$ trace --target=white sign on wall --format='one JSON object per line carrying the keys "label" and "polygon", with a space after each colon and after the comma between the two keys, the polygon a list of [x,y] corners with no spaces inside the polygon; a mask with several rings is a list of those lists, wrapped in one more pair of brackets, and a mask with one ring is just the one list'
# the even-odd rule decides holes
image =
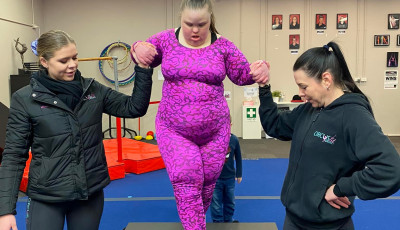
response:
{"label": "white sign on wall", "polygon": [[244,97],[247,98],[258,97],[258,87],[244,87]]}
{"label": "white sign on wall", "polygon": [[164,77],[161,71],[162,70],[158,70],[158,80],[164,80]]}
{"label": "white sign on wall", "polygon": [[398,71],[396,70],[387,70],[385,71],[384,80],[384,89],[397,89],[398,87]]}

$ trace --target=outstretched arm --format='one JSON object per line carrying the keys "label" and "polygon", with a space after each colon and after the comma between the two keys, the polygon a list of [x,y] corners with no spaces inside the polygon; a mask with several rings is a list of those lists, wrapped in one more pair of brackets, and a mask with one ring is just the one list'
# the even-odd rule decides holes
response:
{"label": "outstretched arm", "polygon": [[226,40],[222,47],[225,52],[225,67],[227,75],[231,81],[237,85],[248,85],[256,83],[266,84],[268,80],[269,76],[269,65],[265,61],[261,60],[256,61],[250,64],[247,60],[244,55],[233,43],[228,40]]}
{"label": "outstretched arm", "polygon": [[133,118],[140,117],[146,114],[149,105],[151,93],[152,83],[152,79],[153,69],[142,68],[136,65],[135,70],[136,74],[135,77],[134,86],[131,95],[129,96],[106,87],[101,85],[97,83],[100,88],[105,91],[104,106],[104,112],[111,115],[120,117]]}

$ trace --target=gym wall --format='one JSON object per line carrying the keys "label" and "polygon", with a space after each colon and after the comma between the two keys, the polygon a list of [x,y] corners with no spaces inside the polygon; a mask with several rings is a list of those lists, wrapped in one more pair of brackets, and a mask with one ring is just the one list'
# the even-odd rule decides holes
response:
{"label": "gym wall", "polygon": [[[299,92],[293,79],[292,66],[301,53],[310,48],[323,45],[333,40],[340,44],[354,78],[366,78],[367,82],[358,84],[363,92],[370,97],[376,118],[386,135],[400,135],[399,107],[397,105],[400,100],[399,89],[389,90],[384,89],[384,70],[399,70],[399,68],[386,68],[386,52],[399,52],[399,46],[396,46],[396,37],[400,30],[389,30],[387,25],[388,13],[400,13],[395,9],[400,9],[400,1],[396,0],[284,0],[215,0],[215,9],[216,25],[221,35],[234,42],[244,53],[250,62],[260,59],[265,59],[271,63],[271,88],[283,91],[287,100]],[[33,13],[35,24],[39,24],[41,33],[51,29],[62,29],[72,35],[76,40],[80,57],[95,57],[110,43],[120,41],[130,44],[138,40],[144,40],[150,36],[163,30],[179,26],[179,10],[180,0],[127,0],[111,1],[103,0],[93,1],[71,0],[67,2],[60,0],[34,0],[34,13],[30,1],[21,1],[5,0],[9,3],[0,9],[0,18],[9,17],[21,20],[31,25]],[[0,20],[0,31],[11,31],[0,38],[0,47],[4,52],[5,57],[0,64],[3,76],[0,77],[0,86],[5,89],[0,91],[0,101],[9,106],[8,75],[16,73],[20,63],[20,58],[14,47],[13,39],[20,37],[27,43],[37,37],[37,30]],[[241,137],[242,104],[244,97],[243,88],[232,84],[229,80],[224,80],[225,90],[231,92],[232,100],[228,101],[233,121],[232,132]],[[81,63],[79,68],[85,77],[93,77],[100,82],[113,88],[114,86],[103,78],[99,71],[97,62]],[[157,109],[157,105],[151,105],[147,115],[141,119],[142,136],[149,130],[154,131],[154,119]],[[152,101],[161,100],[162,81],[157,79],[160,68],[156,68],[153,77]],[[348,13],[349,26],[345,33],[339,33],[336,27],[336,17],[337,13]],[[327,29],[319,35],[315,29],[315,14],[327,14]],[[290,34],[300,34],[300,48],[298,54],[292,54],[288,48]],[[374,35],[389,34],[391,38],[390,47],[374,47]],[[283,30],[271,30],[272,15],[283,14]],[[300,30],[289,30],[289,14],[300,14]],[[133,84],[120,87],[121,92],[130,94]],[[129,128],[137,130],[139,121],[135,120],[128,121]],[[25,59],[30,62],[36,58],[30,54]],[[108,119],[105,115],[103,122],[105,129],[108,125]],[[10,4],[15,7],[5,10]],[[65,8],[71,9],[66,13]]]}

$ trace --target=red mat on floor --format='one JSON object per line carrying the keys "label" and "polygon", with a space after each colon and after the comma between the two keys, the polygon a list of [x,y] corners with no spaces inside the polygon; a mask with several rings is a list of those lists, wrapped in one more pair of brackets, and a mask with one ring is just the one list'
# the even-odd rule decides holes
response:
{"label": "red mat on floor", "polygon": [[29,153],[29,158],[27,162],[26,161],[26,166],[24,170],[23,176],[20,186],[20,190],[24,192],[26,192],[27,187],[28,183],[28,178],[29,168],[31,160],[31,153]]}
{"label": "red mat on floor", "polygon": [[[125,165],[125,173],[131,173],[140,174],[161,169],[166,168],[162,159],[157,145],[147,143],[126,138],[122,138],[122,155],[123,161]],[[105,147],[107,159],[109,158],[109,156],[115,157],[115,162],[117,159],[117,140],[115,139],[103,140],[103,142]]]}
{"label": "red mat on floor", "polygon": [[[122,154],[123,162],[118,162],[117,149],[117,139],[102,140],[105,147],[106,157],[110,179],[113,180],[120,179],[125,177],[125,173],[131,173],[140,174],[165,168],[164,163],[162,159],[157,145],[147,143],[126,138],[122,138]],[[28,181],[29,168],[31,159],[31,154],[28,161],[27,161],[22,180],[20,186],[20,191],[26,192]]]}

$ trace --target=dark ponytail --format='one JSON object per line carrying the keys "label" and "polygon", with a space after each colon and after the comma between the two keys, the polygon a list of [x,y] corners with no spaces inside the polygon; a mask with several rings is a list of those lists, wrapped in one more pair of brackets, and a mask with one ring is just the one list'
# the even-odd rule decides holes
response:
{"label": "dark ponytail", "polygon": [[350,92],[362,94],[366,99],[369,103],[369,101],[367,97],[358,87],[354,81],[352,77],[342,52],[339,46],[334,42],[328,42],[327,46],[332,48],[333,53],[335,54],[341,68],[341,79],[340,79],[342,83]]}
{"label": "dark ponytail", "polygon": [[[312,48],[303,53],[296,61],[293,67],[293,71],[302,70],[310,77],[318,79],[320,82],[322,79],[322,74],[327,71],[328,71],[333,75],[335,84],[342,87],[343,90],[361,94],[365,97],[368,102],[370,101],[366,96],[358,87],[354,81],[350,73],[349,69],[339,46],[334,42],[330,42],[322,47],[318,47]],[[332,50],[331,52],[330,47]]]}

